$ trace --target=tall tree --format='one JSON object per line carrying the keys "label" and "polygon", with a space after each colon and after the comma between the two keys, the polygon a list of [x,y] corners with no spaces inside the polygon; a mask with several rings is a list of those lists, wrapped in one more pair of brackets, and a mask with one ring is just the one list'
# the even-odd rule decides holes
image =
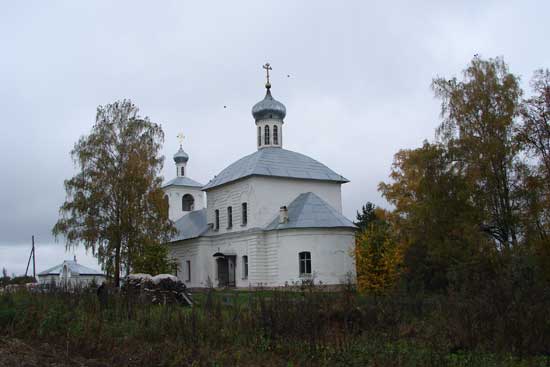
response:
{"label": "tall tree", "polygon": [[67,247],[74,247],[81,243],[95,255],[104,269],[114,277],[114,284],[118,286],[122,268],[128,272],[136,269],[136,264],[142,264],[141,258],[147,254],[160,252],[162,264],[168,261],[166,257],[167,251],[162,245],[176,232],[172,223],[168,218],[166,205],[161,187],[162,179],[159,175],[163,164],[163,158],[159,154],[164,137],[161,126],[139,116],[137,107],[128,100],[123,100],[104,106],[98,106],[96,120],[90,135],[81,137],[71,152],[71,156],[80,170],[75,176],[65,181],[67,199],[60,208],[60,218],[52,230],[54,236],[65,235]]}
{"label": "tall tree", "polygon": [[454,267],[469,260],[482,248],[484,237],[479,228],[480,215],[470,200],[471,193],[469,186],[456,165],[451,159],[444,145],[425,142],[419,149],[399,151],[395,156],[390,177],[393,182],[380,184],[379,188],[383,195],[394,207],[391,218],[397,239],[404,250],[404,273],[410,284],[414,284],[432,290],[444,289],[448,283],[447,274]]}
{"label": "tall tree", "polygon": [[463,80],[438,78],[433,81],[432,86],[436,94],[441,100],[441,114],[443,121],[438,130],[439,136],[448,149],[453,159],[463,172],[473,190],[472,200],[484,216],[482,228],[495,239],[499,248],[509,248],[517,243],[519,234],[517,213],[518,205],[514,193],[517,182],[514,169],[514,165],[518,156],[518,150],[513,136],[515,119],[519,110],[519,100],[522,94],[517,77],[509,72],[506,63],[500,58],[485,60],[475,57],[465,71]]}
{"label": "tall tree", "polygon": [[376,216],[375,211],[376,207],[372,202],[368,202],[362,206],[361,212],[357,211],[356,218],[356,222],[353,223],[361,230],[365,230],[371,222],[375,220]]}

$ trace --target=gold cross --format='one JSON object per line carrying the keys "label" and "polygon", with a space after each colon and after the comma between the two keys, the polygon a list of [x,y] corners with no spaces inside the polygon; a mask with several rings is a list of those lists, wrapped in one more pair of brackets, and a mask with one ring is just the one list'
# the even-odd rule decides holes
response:
{"label": "gold cross", "polygon": [[262,67],[266,70],[266,74],[267,80],[266,86],[269,85],[270,85],[269,76],[269,71],[273,69],[272,68],[269,63],[267,63]]}
{"label": "gold cross", "polygon": [[186,137],[184,136],[182,132],[178,133],[177,137],[180,143],[180,147],[182,145],[183,141]]}

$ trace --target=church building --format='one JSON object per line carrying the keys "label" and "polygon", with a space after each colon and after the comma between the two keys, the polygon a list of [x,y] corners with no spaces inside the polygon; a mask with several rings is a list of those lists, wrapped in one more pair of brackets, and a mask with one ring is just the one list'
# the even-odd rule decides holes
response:
{"label": "church building", "polygon": [[352,253],[355,241],[355,225],[342,214],[341,185],[350,181],[323,164],[307,156],[283,148],[283,128],[286,111],[285,105],[273,98],[269,78],[270,65],[266,63],[267,78],[265,98],[251,108],[255,126],[257,151],[238,160],[224,169],[205,185],[191,179],[187,170],[188,155],[181,147],[175,155],[176,177],[163,186],[169,206],[169,218],[175,222],[178,233],[169,244],[171,256],[178,262],[178,277],[189,287],[277,287],[309,281],[326,284],[342,284],[355,278],[355,266]]}

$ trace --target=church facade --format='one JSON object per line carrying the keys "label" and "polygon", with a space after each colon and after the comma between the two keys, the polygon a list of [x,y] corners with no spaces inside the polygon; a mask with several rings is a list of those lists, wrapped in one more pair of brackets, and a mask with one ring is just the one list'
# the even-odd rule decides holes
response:
{"label": "church facade", "polygon": [[191,179],[187,171],[188,156],[181,147],[174,157],[177,173],[176,178],[164,184],[165,198],[169,204],[169,218],[175,222],[178,233],[169,244],[170,254],[178,263],[178,277],[189,287],[277,287],[311,281],[326,284],[342,284],[355,278],[355,266],[352,255],[355,241],[355,225],[342,215],[341,186],[349,180],[312,158],[283,148],[283,127],[286,110],[284,105],[272,97],[268,78],[266,96],[252,108],[255,123],[257,151],[229,165],[205,185]]}

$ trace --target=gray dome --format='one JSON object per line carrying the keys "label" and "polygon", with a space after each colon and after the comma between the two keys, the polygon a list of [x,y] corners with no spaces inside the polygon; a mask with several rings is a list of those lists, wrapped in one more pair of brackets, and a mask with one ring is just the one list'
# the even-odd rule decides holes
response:
{"label": "gray dome", "polygon": [[175,163],[185,163],[187,162],[189,158],[188,154],[184,151],[183,150],[181,146],[180,147],[178,151],[173,157]]}
{"label": "gray dome", "polygon": [[271,94],[268,87],[265,98],[261,101],[255,104],[252,109],[252,115],[256,121],[271,118],[276,119],[283,120],[286,115],[286,107],[280,102],[274,99]]}

